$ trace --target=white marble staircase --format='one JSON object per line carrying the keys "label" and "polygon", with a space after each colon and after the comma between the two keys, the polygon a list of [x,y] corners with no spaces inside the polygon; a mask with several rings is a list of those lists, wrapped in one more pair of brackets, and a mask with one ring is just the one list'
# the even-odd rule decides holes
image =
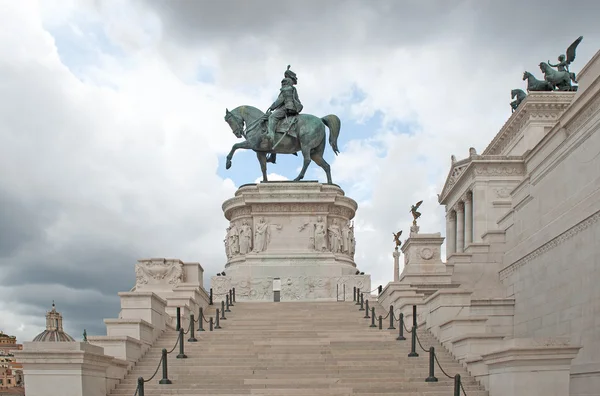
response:
{"label": "white marble staircase", "polygon": [[[383,321],[383,330],[369,327],[371,321],[351,302],[319,302],[241,303],[237,302],[227,315],[227,320],[220,322],[223,329],[196,333],[197,343],[184,342],[187,359],[176,359],[178,349],[169,355],[168,362],[170,385],[160,385],[161,369],[154,379],[145,385],[145,395],[279,395],[354,395],[453,396],[453,382],[436,368],[437,382],[425,382],[428,372],[429,356],[418,347],[419,357],[407,357],[410,350],[410,335],[406,333],[407,341],[397,341],[398,330],[388,330],[389,320]],[[163,348],[171,349],[176,342],[177,332],[167,329],[147,353],[110,395],[117,396],[135,396],[138,377],[149,378],[155,371]],[[467,396],[488,396],[487,392],[454,360],[427,331],[419,331],[419,338],[424,347],[435,346],[439,362],[450,375],[460,373]],[[376,314],[385,316],[388,312],[376,304]],[[207,315],[215,315],[211,307]]]}

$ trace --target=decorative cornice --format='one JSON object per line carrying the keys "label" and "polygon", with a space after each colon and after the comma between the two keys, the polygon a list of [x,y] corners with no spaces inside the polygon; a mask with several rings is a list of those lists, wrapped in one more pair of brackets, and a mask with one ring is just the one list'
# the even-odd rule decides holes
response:
{"label": "decorative cornice", "polygon": [[[522,156],[495,156],[478,155],[456,163],[460,167],[459,172],[453,173],[451,169],[451,175],[457,175],[452,178],[447,179],[441,194],[439,194],[438,202],[441,204],[448,204],[447,200],[453,191],[458,191],[462,194],[465,191],[459,191],[467,179],[469,181],[477,176],[485,176],[489,177],[504,176],[522,176],[525,172],[524,161]],[[468,161],[465,166],[464,161]]]}
{"label": "decorative cornice", "polygon": [[567,124],[565,129],[568,137],[576,131],[597,112],[600,108],[600,95],[599,95],[586,105],[584,109],[571,120]]}
{"label": "decorative cornice", "polygon": [[557,120],[560,116],[570,104],[575,94],[574,92],[530,92],[525,99],[517,109],[509,118],[489,145],[483,152],[484,155],[491,154],[497,155],[502,153],[507,146],[512,142],[522,129],[525,124],[531,120]]}
{"label": "decorative cornice", "polygon": [[506,278],[516,270],[525,265],[534,259],[547,252],[585,230],[600,220],[600,212],[596,212],[596,213],[576,225],[523,257],[515,262],[502,269],[499,274],[501,280]]}

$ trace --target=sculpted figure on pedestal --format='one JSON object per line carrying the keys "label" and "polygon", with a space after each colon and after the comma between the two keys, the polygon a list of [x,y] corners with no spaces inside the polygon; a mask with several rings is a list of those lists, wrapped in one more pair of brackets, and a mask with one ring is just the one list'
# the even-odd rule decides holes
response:
{"label": "sculpted figure on pedestal", "polygon": [[336,220],[333,220],[328,230],[329,232],[329,243],[330,251],[334,253],[340,252],[342,247],[342,236],[340,228]]}
{"label": "sculpted figure on pedestal", "polygon": [[270,227],[273,226],[280,230],[283,229],[281,225],[274,224],[270,224],[266,221],[264,217],[261,217],[258,222],[255,228],[254,248],[254,252],[261,252],[267,250],[268,245],[270,241],[271,233]]}
{"label": "sculpted figure on pedestal", "polygon": [[247,219],[243,220],[243,221],[239,231],[239,236],[240,254],[246,254],[252,251],[252,230]]}
{"label": "sculpted figure on pedestal", "polygon": [[349,221],[341,228],[342,238],[342,243],[341,250],[343,253],[350,254],[350,247],[351,243],[350,236],[350,221]]}
{"label": "sculpted figure on pedestal", "polygon": [[417,220],[421,215],[421,213],[417,211],[423,202],[423,200],[422,200],[413,205],[411,205],[411,209],[410,211],[413,217],[413,225],[416,226],[417,224]]}
{"label": "sculpted figure on pedestal", "polygon": [[327,231],[326,226],[321,216],[319,216],[316,223],[314,225],[314,248],[316,251],[323,252],[327,250],[327,241],[326,237]]}
{"label": "sculpted figure on pedestal", "polygon": [[354,257],[355,253],[356,241],[354,234],[354,225],[352,222],[352,225],[349,230],[350,248],[349,253],[351,257]]}
{"label": "sculpted figure on pedestal", "polygon": [[231,257],[230,253],[229,248],[228,236],[227,236],[229,232],[229,226],[226,230],[227,233],[226,236],[223,241],[224,243],[225,251],[227,259],[230,259]]}
{"label": "sculpted figure on pedestal", "polygon": [[401,230],[396,233],[393,233],[395,245],[395,250],[397,251],[399,247],[400,247],[402,242],[401,243],[400,239],[399,239],[402,233],[402,230]]}
{"label": "sculpted figure on pedestal", "polygon": [[[337,141],[341,126],[341,121],[337,116],[332,114],[322,117],[318,117],[308,114],[299,114],[303,106],[300,102],[296,89],[297,76],[288,68],[283,79],[279,97],[270,107],[266,114],[257,108],[252,106],[242,105],[230,111],[226,109],[225,120],[237,138],[245,138],[245,141],[233,145],[227,157],[226,164],[226,170],[232,166],[232,157],[237,149],[249,149],[256,152],[260,164],[264,182],[267,182],[267,162],[275,163],[276,153],[297,155],[300,151],[303,156],[303,164],[302,169],[294,181],[302,180],[309,165],[312,160],[325,171],[328,184],[332,184],[330,165],[322,158],[327,141],[336,155],[338,152]],[[330,131],[330,137],[326,140],[326,126]]]}
{"label": "sculpted figure on pedestal", "polygon": [[526,94],[523,90],[519,89],[513,89],[511,92],[511,99],[516,99],[511,102],[510,103],[512,110],[512,112],[514,112],[525,98]]}
{"label": "sculpted figure on pedestal", "polygon": [[228,237],[227,235],[228,240],[230,255],[232,257],[240,253],[239,246],[239,231],[237,227],[233,222],[229,228],[228,235]]}
{"label": "sculpted figure on pedestal", "polygon": [[[564,91],[571,91],[577,89],[571,85],[571,81],[577,84],[575,73],[569,72],[569,66],[575,59],[577,47],[584,37],[580,36],[567,48],[566,53],[558,56],[559,63],[553,65],[550,61],[546,62],[541,62],[539,65],[545,76],[545,80],[551,84],[556,89]],[[557,70],[551,69],[556,66]]]}

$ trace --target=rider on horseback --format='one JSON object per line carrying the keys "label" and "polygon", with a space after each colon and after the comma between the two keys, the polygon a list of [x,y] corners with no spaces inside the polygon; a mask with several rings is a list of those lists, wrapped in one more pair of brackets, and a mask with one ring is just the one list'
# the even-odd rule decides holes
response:
{"label": "rider on horseback", "polygon": [[569,66],[570,62],[566,60],[566,55],[562,54],[558,56],[558,58],[559,63],[555,65],[549,62],[548,61],[549,66],[554,67],[560,72],[567,72],[573,82],[577,83],[575,73],[569,71]]}
{"label": "rider on horseback", "polygon": [[[297,75],[291,70],[289,64],[287,69],[284,73],[284,78],[281,82],[281,86],[280,93],[276,101],[271,105],[267,111],[268,119],[266,138],[271,142],[271,148],[275,143],[275,133],[278,122],[284,119],[288,116],[293,116],[298,114],[302,111],[303,106],[299,99],[296,88],[293,86],[297,84]],[[267,161],[275,163],[276,153],[272,153]]]}

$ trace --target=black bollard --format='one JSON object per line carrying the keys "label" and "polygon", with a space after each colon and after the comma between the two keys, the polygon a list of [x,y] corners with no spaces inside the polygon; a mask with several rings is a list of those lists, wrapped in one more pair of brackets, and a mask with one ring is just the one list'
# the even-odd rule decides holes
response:
{"label": "black bollard", "polygon": [[209,305],[213,305],[213,290],[214,289],[210,288],[209,299]]}
{"label": "black bollard", "polygon": [[392,330],[395,329],[394,324],[394,318],[393,307],[394,306],[390,305],[389,312],[389,318],[390,324],[388,328],[388,330]]}
{"label": "black bollard", "polygon": [[417,306],[415,305],[412,306],[413,310],[413,327],[417,328]]}
{"label": "black bollard", "polygon": [[417,357],[419,356],[417,352],[416,351],[416,327],[414,327],[412,328],[411,337],[411,351],[408,355],[408,357]]}
{"label": "black bollard", "polygon": [[187,357],[184,352],[184,331],[185,330],[181,329],[179,331],[179,353],[176,358],[179,359],[183,359],[187,358]]}
{"label": "black bollard", "polygon": [[199,326],[197,330],[198,331],[200,332],[205,331],[203,327],[204,316],[203,315],[203,309],[201,306],[199,309],[199,321],[198,319]]}
{"label": "black bollard", "polygon": [[378,320],[378,324],[379,330],[382,330],[382,322],[383,318],[382,315],[379,315]]}
{"label": "black bollard", "polygon": [[219,309],[216,309],[216,314],[215,319],[216,317],[215,325],[214,329],[221,329],[220,325],[219,324]]}
{"label": "black bollard", "polygon": [[359,311],[363,311],[364,309],[364,296],[361,292],[360,299],[360,306]]}
{"label": "black bollard", "polygon": [[365,310],[365,314],[364,318],[370,318],[369,313],[370,309],[369,308],[369,300],[366,300],[365,303],[366,308]]}
{"label": "black bollard", "polygon": [[380,285],[378,287],[378,294],[381,295],[383,287],[384,286]]}
{"label": "black bollard", "polygon": [[188,340],[188,342],[197,342],[197,340],[194,335],[195,328],[194,324],[195,319],[193,314],[190,314],[190,337]]}
{"label": "black bollard", "polygon": [[356,302],[356,288],[354,285],[353,290],[353,301]]}
{"label": "black bollard", "polygon": [[375,321],[376,318],[375,313],[375,309],[373,306],[371,309],[371,323],[370,327],[374,328],[375,326],[376,328]]}
{"label": "black bollard", "polygon": [[209,331],[213,331],[213,317],[210,317],[209,320]]}
{"label": "black bollard", "polygon": [[360,305],[360,288],[355,289],[357,290],[357,295],[356,293],[357,301],[355,305]]}
{"label": "black bollard", "polygon": [[398,341],[402,341],[407,339],[403,336],[404,331],[404,317],[403,313],[400,313],[399,316],[399,335],[397,338]]}
{"label": "black bollard", "polygon": [[144,396],[144,381],[143,377],[139,377],[137,381],[137,390],[136,395],[140,396]]}
{"label": "black bollard", "polygon": [[235,288],[235,286],[233,289],[232,287],[232,293],[233,301],[235,304],[236,300]]}
{"label": "black bollard", "polygon": [[182,308],[178,307],[176,309],[176,331],[179,331],[181,328],[181,309]]}
{"label": "black bollard", "polygon": [[233,301],[234,303],[233,296],[233,291],[231,288],[229,291],[229,305],[230,307],[234,306]]}
{"label": "black bollard", "polygon": [[159,382],[159,384],[172,384],[172,383],[168,378],[167,354],[167,349],[162,349],[162,367],[163,377]]}
{"label": "black bollard", "polygon": [[461,378],[460,374],[456,374],[454,378],[454,396],[460,396],[461,382]]}
{"label": "black bollard", "polygon": [[226,304],[226,308],[225,312],[231,312],[230,307],[230,302],[229,295],[226,295],[226,299],[225,304]]}
{"label": "black bollard", "polygon": [[223,300],[221,303],[221,318],[219,319],[223,320],[226,320],[225,313],[225,303]]}
{"label": "black bollard", "polygon": [[428,382],[438,382],[438,380],[435,376],[434,373],[435,353],[435,349],[432,345],[429,350],[429,375],[425,381]]}

